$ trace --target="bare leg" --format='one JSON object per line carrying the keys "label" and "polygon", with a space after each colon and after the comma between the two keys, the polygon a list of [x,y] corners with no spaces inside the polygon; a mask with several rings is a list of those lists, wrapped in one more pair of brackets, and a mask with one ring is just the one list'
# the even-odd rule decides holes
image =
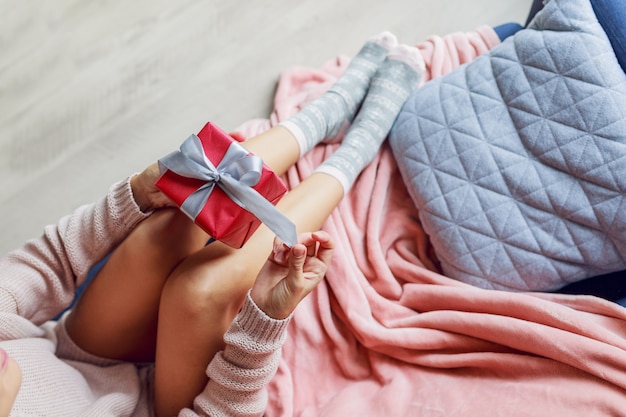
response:
{"label": "bare leg", "polygon": [[[134,361],[153,361],[155,353],[158,310],[163,286],[174,268],[187,257],[203,248],[210,237],[175,208],[159,211],[138,225],[116,249],[93,281],[86,289],[67,319],[67,329],[73,340],[82,348],[91,353],[104,357]],[[298,145],[288,131],[281,127],[276,127],[243,143],[252,152],[260,156],[280,176],[300,157]],[[222,244],[214,243],[203,252],[207,258],[220,259],[236,251]]]}
{"label": "bare leg", "polygon": [[299,160],[299,147],[294,137],[288,130],[281,126],[276,126],[263,133],[248,140],[242,143],[249,151],[258,156],[279,176],[283,174],[294,164]]}
{"label": "bare leg", "polygon": [[[187,258],[173,273],[166,283],[162,294],[159,316],[155,374],[155,399],[157,416],[173,415],[182,408],[190,406],[194,398],[204,387],[207,381],[205,369],[217,351],[223,348],[222,336],[239,309],[247,292],[271,250],[274,234],[262,225],[242,249],[230,252],[229,256],[215,256],[213,248],[209,247]],[[322,172],[309,177],[282,199],[277,207],[297,225],[298,233],[318,230],[343,196],[343,188],[338,180]]]}
{"label": "bare leg", "polygon": [[134,361],[150,361],[154,359],[158,307],[163,286],[171,271],[186,257],[202,248],[209,237],[176,209],[168,209],[157,212],[139,225],[114,252],[81,296],[67,319],[66,326],[71,337],[80,347],[89,352],[104,357]]}
{"label": "bare leg", "polygon": [[[206,384],[205,368],[215,354],[223,347],[222,336],[239,309],[247,292],[271,249],[274,234],[262,225],[242,249],[235,250],[217,241],[203,248],[208,236],[176,210],[169,209],[158,212],[140,224],[115,251],[85,292],[68,318],[67,329],[74,341],[85,350],[99,356],[136,361],[156,360],[155,391],[157,415],[170,415],[189,405]],[[285,196],[277,206],[297,225],[299,232],[318,230],[343,196],[342,185],[334,178],[322,173],[314,174]],[[299,158],[299,148],[289,131],[279,126],[244,143],[249,150],[258,155],[280,176]]]}

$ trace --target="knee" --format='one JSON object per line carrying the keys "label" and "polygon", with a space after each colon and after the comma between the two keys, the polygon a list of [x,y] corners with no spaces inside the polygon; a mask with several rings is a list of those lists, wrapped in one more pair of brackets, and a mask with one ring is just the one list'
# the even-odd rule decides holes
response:
{"label": "knee", "polygon": [[234,317],[243,303],[246,293],[253,283],[247,278],[251,273],[248,267],[240,262],[233,261],[227,264],[215,265],[198,265],[193,267],[179,268],[168,278],[162,293],[162,303],[166,303],[191,319],[213,318],[221,317],[229,323]]}

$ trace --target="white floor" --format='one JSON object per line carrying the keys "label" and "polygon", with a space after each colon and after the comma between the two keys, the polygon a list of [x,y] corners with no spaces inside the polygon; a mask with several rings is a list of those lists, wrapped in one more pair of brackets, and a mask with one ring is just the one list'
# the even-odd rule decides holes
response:
{"label": "white floor", "polygon": [[341,0],[272,0],[253,2],[218,0],[136,0],[132,1],[34,0],[0,0],[0,255],[41,233],[43,226],[56,221],[64,214],[103,195],[111,184],[177,148],[180,142],[210,119],[228,131],[247,119],[269,115],[274,88],[281,71],[295,65],[318,66],[338,54],[353,55],[367,37],[387,29],[395,33],[402,42],[414,44],[430,35],[470,30],[482,24],[495,25],[510,21],[524,22],[532,0]]}

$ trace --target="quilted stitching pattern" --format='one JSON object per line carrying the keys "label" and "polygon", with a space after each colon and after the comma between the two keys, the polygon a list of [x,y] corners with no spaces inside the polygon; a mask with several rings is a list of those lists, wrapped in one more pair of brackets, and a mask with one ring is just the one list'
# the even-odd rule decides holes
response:
{"label": "quilted stitching pattern", "polygon": [[588,0],[551,0],[536,17],[531,26],[471,63],[427,84],[411,96],[390,134],[390,142],[405,181],[447,275],[481,287],[510,290],[553,290],[573,281],[626,268],[626,77],[617,62],[608,40],[596,20]]}

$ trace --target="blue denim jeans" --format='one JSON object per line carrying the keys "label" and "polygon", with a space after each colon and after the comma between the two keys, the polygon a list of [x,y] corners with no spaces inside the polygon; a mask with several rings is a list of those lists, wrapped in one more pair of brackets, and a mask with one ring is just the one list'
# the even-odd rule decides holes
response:
{"label": "blue denim jeans", "polygon": [[626,72],[626,3],[622,0],[591,0],[592,6],[598,20],[604,29],[608,37],[615,52],[618,61],[623,70]]}
{"label": "blue denim jeans", "polygon": [[500,41],[504,41],[507,38],[513,35],[520,30],[524,28],[517,23],[511,22],[512,23],[507,23],[494,27],[494,30],[499,37]]}

